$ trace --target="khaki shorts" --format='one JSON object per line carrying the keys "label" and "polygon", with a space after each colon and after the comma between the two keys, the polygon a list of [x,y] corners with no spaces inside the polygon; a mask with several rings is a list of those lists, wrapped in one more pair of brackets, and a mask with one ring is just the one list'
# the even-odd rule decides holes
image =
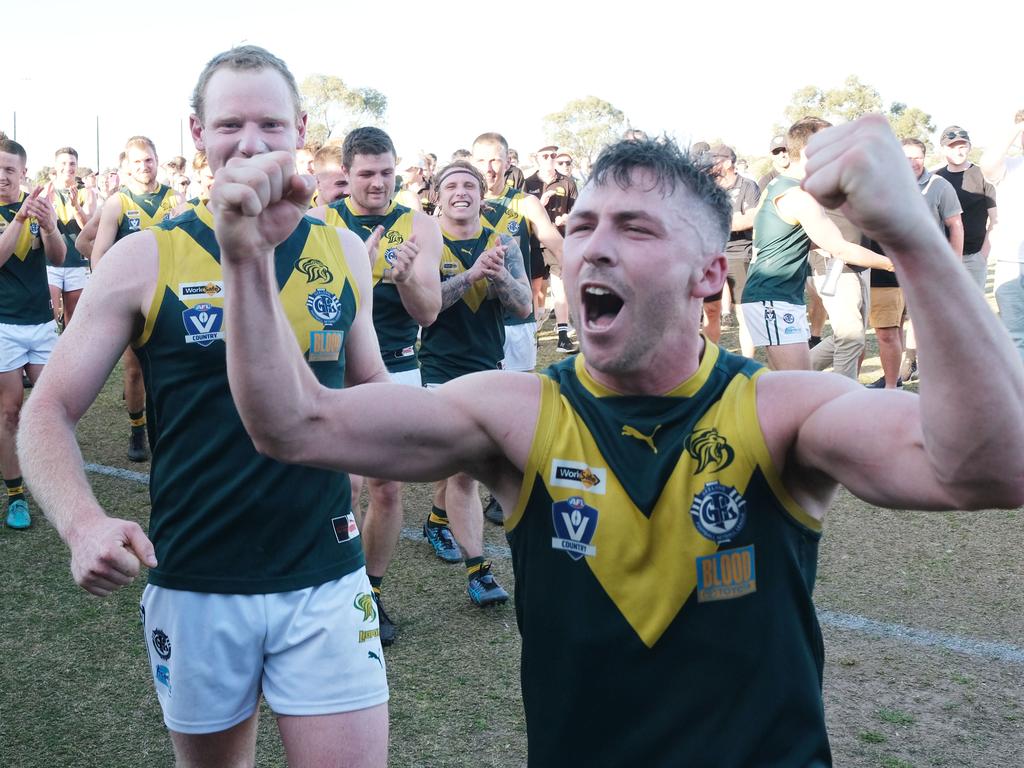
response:
{"label": "khaki shorts", "polygon": [[872,328],[901,327],[905,314],[905,302],[902,289],[898,287],[870,287],[870,303],[869,322]]}

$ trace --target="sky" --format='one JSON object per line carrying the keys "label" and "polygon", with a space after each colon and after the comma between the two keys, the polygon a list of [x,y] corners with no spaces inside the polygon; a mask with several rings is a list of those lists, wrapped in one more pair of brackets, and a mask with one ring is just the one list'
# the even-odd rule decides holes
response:
{"label": "sky", "polygon": [[880,91],[885,106],[897,100],[930,112],[937,131],[952,123],[968,128],[976,147],[1003,135],[1024,102],[1020,60],[1020,8],[1014,3],[903,3],[872,0],[841,4],[795,0],[780,4],[741,0],[701,7],[648,0],[564,0],[560,3],[525,0],[500,5],[465,1],[361,3],[273,3],[218,0],[190,6],[210,9],[203,18],[186,18],[175,4],[53,1],[19,5],[14,17],[26,34],[4,37],[5,73],[0,105],[0,128],[25,145],[32,170],[51,163],[54,149],[68,144],[79,149],[81,165],[97,166],[97,118],[100,167],[112,166],[129,135],[150,135],[162,159],[195,152],[188,132],[189,98],[199,72],[213,55],[241,42],[260,45],[284,59],[299,81],[314,73],[338,75],[351,87],[375,87],[390,99],[385,125],[401,156],[431,150],[443,160],[482,132],[498,130],[523,154],[547,143],[542,118],[576,98],[595,95],[622,109],[631,124],[652,134],[666,133],[683,142],[721,138],[745,155],[766,155],[773,125],[784,121],[783,110],[796,90],[808,84],[831,89],[852,74]]}

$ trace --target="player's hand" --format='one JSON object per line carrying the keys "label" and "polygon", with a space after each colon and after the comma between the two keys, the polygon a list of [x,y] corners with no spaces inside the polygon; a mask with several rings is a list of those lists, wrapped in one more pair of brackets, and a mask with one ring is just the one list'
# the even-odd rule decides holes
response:
{"label": "player's hand", "polygon": [[420,249],[415,240],[415,235],[411,235],[396,251],[394,262],[391,265],[391,277],[394,283],[398,284],[407,282],[413,274],[413,266]]}
{"label": "player's hand", "polygon": [[378,225],[371,233],[365,242],[365,245],[370,262],[371,268],[375,262],[379,251],[380,242],[384,234],[384,226]]}
{"label": "player's hand", "polygon": [[812,137],[806,148],[807,165],[802,187],[826,208],[838,209],[869,237],[898,251],[911,247],[934,222],[923,200],[900,145],[883,116],[874,113],[849,123],[821,131]]}
{"label": "player's hand", "polygon": [[52,233],[56,227],[56,213],[48,198],[43,195],[38,187],[23,203],[19,213],[24,212],[28,218],[33,218],[37,220],[43,233]]}
{"label": "player's hand", "polygon": [[209,204],[215,223],[215,235],[225,257],[235,262],[266,256],[292,233],[306,211],[315,187],[314,177],[296,174],[292,155],[284,151],[276,151],[247,158],[233,158],[216,173]]}
{"label": "player's hand", "polygon": [[26,222],[31,216],[30,210],[28,207],[33,201],[37,200],[42,192],[43,188],[37,185],[27,196],[15,216],[15,220],[19,222]]}
{"label": "player's hand", "polygon": [[78,526],[68,541],[71,551],[71,572],[76,583],[91,594],[103,597],[132,582],[139,573],[141,563],[151,568],[157,565],[153,544],[136,522],[101,516]]}
{"label": "player's hand", "polygon": [[504,258],[506,247],[501,244],[485,251],[479,256],[473,266],[479,269],[479,274],[477,280],[481,277],[489,280],[493,280],[501,277],[504,272],[506,272]]}

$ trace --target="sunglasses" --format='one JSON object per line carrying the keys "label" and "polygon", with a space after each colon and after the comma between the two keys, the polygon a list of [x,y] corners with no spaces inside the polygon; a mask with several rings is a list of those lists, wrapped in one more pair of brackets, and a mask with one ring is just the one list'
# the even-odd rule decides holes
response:
{"label": "sunglasses", "polygon": [[538,156],[542,159],[551,159],[557,157],[556,153],[542,153]]}
{"label": "sunglasses", "polygon": [[574,162],[570,160],[562,160],[564,161],[559,161],[555,164],[562,166],[571,166]]}
{"label": "sunglasses", "polygon": [[781,147],[783,148],[778,148],[774,150],[772,150],[771,154],[776,155],[786,152],[788,152],[787,148]]}
{"label": "sunglasses", "polygon": [[953,140],[957,138],[961,138],[965,140],[969,140],[969,137],[967,131],[962,129],[959,131],[948,131],[943,134],[943,138],[947,140]]}

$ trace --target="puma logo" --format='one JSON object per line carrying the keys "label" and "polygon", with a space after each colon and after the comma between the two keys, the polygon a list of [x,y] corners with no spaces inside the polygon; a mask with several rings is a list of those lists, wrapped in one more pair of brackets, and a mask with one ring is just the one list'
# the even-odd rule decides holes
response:
{"label": "puma logo", "polygon": [[662,425],[658,424],[649,436],[640,432],[635,428],[628,425],[624,425],[621,432],[621,436],[628,436],[642,441],[648,445],[654,454],[659,453],[654,443],[654,436]]}

